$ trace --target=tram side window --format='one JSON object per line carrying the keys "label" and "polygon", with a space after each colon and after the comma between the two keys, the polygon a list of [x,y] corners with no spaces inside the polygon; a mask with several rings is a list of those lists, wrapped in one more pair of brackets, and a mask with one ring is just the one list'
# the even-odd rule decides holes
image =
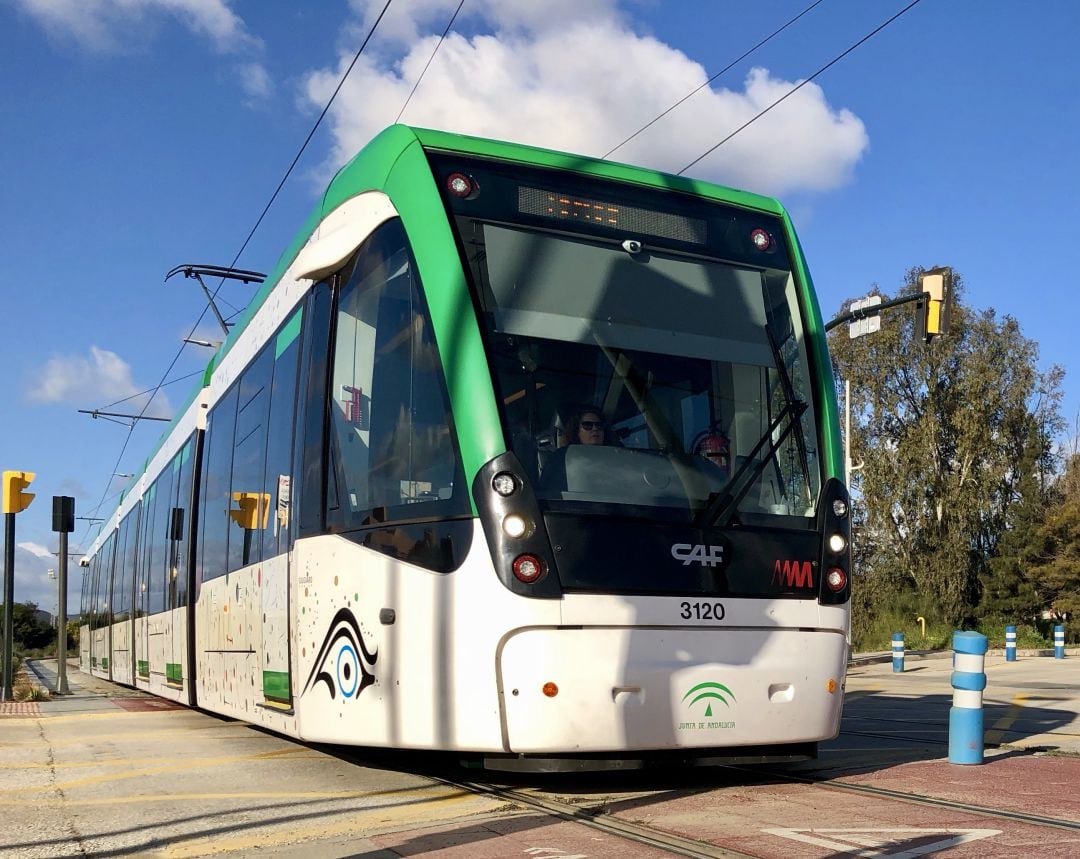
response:
{"label": "tram side window", "polygon": [[393,220],[379,228],[359,250],[351,277],[342,290],[338,304],[331,390],[331,488],[328,521],[332,528],[345,530],[425,518],[468,515],[469,509],[462,468],[450,419],[449,400],[431,321],[401,222]]}
{"label": "tram side window", "polygon": [[209,412],[206,436],[206,456],[204,466],[203,490],[200,507],[202,520],[200,562],[196,575],[198,581],[207,581],[227,573],[229,514],[231,507],[231,467],[238,395],[238,388],[234,386]]}
{"label": "tram side window", "polygon": [[166,598],[167,582],[171,576],[170,563],[171,558],[170,531],[169,525],[175,492],[173,469],[167,466],[155,481],[156,493],[156,502],[152,526],[147,538],[153,545],[152,564],[150,568],[149,585],[149,609],[151,613],[158,613],[166,610]]}
{"label": "tram side window", "polygon": [[101,595],[102,581],[102,570],[104,566],[104,546],[102,546],[94,560],[94,573],[93,586],[91,600],[91,610],[94,621],[94,627],[99,629],[105,622],[105,618],[102,611],[102,599]]}
{"label": "tram side window", "polygon": [[125,526],[127,519],[126,517],[117,531],[116,558],[112,571],[110,589],[110,609],[113,622],[120,622],[125,619],[124,605],[123,572],[123,563],[126,552],[128,530]]}
{"label": "tram side window", "polygon": [[87,596],[90,578],[89,571],[89,567],[83,567],[82,570],[83,573],[81,585],[80,612],[79,619],[82,625],[88,624],[88,617]]}
{"label": "tram side window", "polygon": [[266,446],[265,474],[263,480],[263,491],[268,502],[268,524],[262,531],[262,560],[267,560],[287,550],[290,512],[293,506],[291,472],[291,463],[296,406],[296,387],[298,371],[302,310],[297,310],[273,340],[274,361]]}
{"label": "tram side window", "polygon": [[116,534],[115,530],[104,543],[99,554],[99,564],[95,587],[95,607],[99,626],[106,626],[112,623],[110,608],[110,587]]}
{"label": "tram side window", "polygon": [[96,596],[97,592],[97,575],[99,567],[100,549],[91,559],[90,566],[87,571],[87,575],[89,579],[85,611],[88,625],[96,629],[98,625]]}
{"label": "tram side window", "polygon": [[141,507],[141,502],[125,517],[120,526],[117,550],[117,561],[115,565],[112,599],[112,608],[114,623],[130,619],[132,615],[133,578],[136,559],[139,511]]}
{"label": "tram side window", "polygon": [[174,498],[167,525],[168,552],[167,609],[174,609],[187,604],[187,536],[190,532],[190,516],[193,487],[193,459],[194,441],[190,439],[172,460],[171,469],[174,475]]}
{"label": "tram side window", "polygon": [[268,518],[268,500],[263,493],[263,470],[265,457],[271,385],[274,366],[274,351],[271,345],[263,349],[241,375],[238,387],[238,402],[234,448],[232,454],[232,483],[228,543],[228,571],[234,571],[260,560],[261,539],[256,539]]}
{"label": "tram side window", "polygon": [[135,618],[143,617],[148,613],[149,605],[149,585],[152,542],[150,535],[153,519],[153,512],[156,505],[156,484],[152,484],[146,492],[142,500],[140,527],[141,538],[138,545],[138,551],[135,588]]}

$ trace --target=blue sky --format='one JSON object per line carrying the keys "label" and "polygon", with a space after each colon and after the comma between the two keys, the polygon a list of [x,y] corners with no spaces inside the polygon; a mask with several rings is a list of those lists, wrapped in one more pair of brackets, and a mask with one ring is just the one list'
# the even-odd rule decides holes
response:
{"label": "blue sky", "polygon": [[[333,0],[302,4],[280,0],[0,0],[0,217],[3,239],[0,270],[5,335],[0,342],[5,419],[0,430],[0,468],[37,471],[35,503],[17,519],[15,598],[53,608],[51,496],[75,495],[77,516],[108,515],[113,498],[154,447],[164,424],[144,421],[133,430],[76,410],[139,411],[146,397],[114,403],[155,387],[175,359],[168,380],[199,372],[211,356],[205,348],[180,345],[206,305],[194,281],[162,278],[180,262],[226,265],[234,258],[385,2]],[[967,304],[1011,315],[1041,347],[1042,367],[1061,364],[1067,371],[1063,412],[1071,426],[1080,407],[1073,329],[1075,275],[1060,259],[1080,224],[1080,173],[1073,150],[1080,135],[1080,68],[1072,42],[1080,24],[1080,4],[1062,0],[1031,4],[1013,0],[925,0],[691,170],[687,174],[781,197],[794,216],[827,317],[875,284],[893,293],[911,266],[951,265],[965,277]],[[805,8],[813,0],[666,2],[647,0],[466,0],[460,15],[406,110],[403,121],[600,155]],[[375,132],[393,122],[455,8],[457,0],[393,0],[367,50],[237,265],[268,272],[306,217],[327,178]],[[823,0],[804,17],[612,157],[676,171],[907,5],[901,0]],[[168,416],[190,393],[191,379],[165,386],[146,413]],[[226,314],[242,309],[254,288],[232,283],[222,288]],[[89,523],[79,521],[71,548],[89,545]],[[71,594],[75,611],[81,571],[72,563]],[[195,336],[221,338],[208,316]]]}

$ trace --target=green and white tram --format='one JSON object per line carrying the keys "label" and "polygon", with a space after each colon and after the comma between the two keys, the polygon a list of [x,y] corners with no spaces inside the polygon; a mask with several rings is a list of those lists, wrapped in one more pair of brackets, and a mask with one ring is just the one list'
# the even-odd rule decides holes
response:
{"label": "green and white tram", "polygon": [[84,671],[311,741],[458,752],[497,766],[583,766],[660,757],[760,760],[807,756],[838,731],[849,636],[849,529],[833,384],[822,321],[798,241],[784,209],[771,199],[621,164],[395,125],[378,136],[335,177],[315,212],[234,329],[85,559],[82,649]]}

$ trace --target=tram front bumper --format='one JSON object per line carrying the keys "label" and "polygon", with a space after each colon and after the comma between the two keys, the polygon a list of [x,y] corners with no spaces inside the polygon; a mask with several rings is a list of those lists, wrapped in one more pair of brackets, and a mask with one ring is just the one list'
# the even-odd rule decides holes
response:
{"label": "tram front bumper", "polygon": [[533,628],[510,635],[499,652],[499,674],[505,750],[514,754],[602,752],[817,742],[837,735],[847,651],[842,632],[779,629]]}

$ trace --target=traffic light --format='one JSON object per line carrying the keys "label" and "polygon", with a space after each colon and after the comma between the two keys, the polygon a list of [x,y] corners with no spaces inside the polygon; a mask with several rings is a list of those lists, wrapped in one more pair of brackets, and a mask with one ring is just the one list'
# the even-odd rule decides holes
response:
{"label": "traffic light", "polygon": [[70,533],[74,531],[74,498],[67,496],[53,496],[52,531],[59,533]]}
{"label": "traffic light", "polygon": [[36,476],[34,472],[11,471],[3,471],[3,513],[17,513],[26,509],[34,499],[35,495],[25,491]]}
{"label": "traffic light", "polygon": [[920,278],[920,290],[924,295],[920,320],[920,333],[926,343],[930,343],[935,336],[948,334],[950,329],[952,301],[952,273],[950,268],[937,268],[925,272]]}
{"label": "traffic light", "polygon": [[243,492],[233,492],[233,499],[237,504],[237,508],[233,508],[228,511],[231,519],[244,530],[264,530],[267,525],[270,497],[269,493]]}

